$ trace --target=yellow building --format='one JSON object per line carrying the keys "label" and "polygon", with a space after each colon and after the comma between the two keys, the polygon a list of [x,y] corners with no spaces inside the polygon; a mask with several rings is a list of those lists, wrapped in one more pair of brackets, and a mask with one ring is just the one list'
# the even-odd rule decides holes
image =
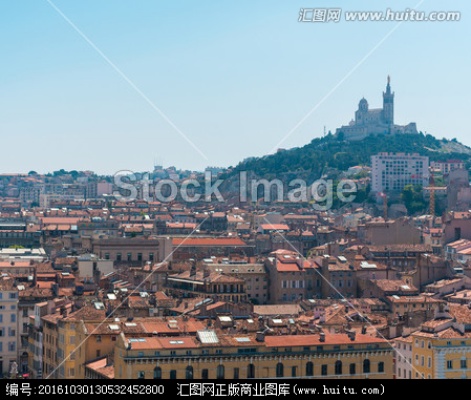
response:
{"label": "yellow building", "polygon": [[77,356],[76,361],[77,374],[76,378],[82,379],[87,378],[87,368],[89,376],[95,361],[102,369],[103,357],[107,357],[105,367],[113,363],[116,343],[119,336],[122,332],[129,337],[152,337],[158,335],[167,337],[178,336],[182,334],[195,336],[197,331],[205,328],[204,323],[200,321],[189,318],[176,318],[147,317],[143,318],[133,318],[132,321],[122,318],[111,318],[100,320],[83,320],[79,322],[77,333],[77,342],[79,345],[76,350]]}
{"label": "yellow building", "polygon": [[58,346],[59,342],[58,337],[58,332],[57,321],[60,316],[56,314],[53,315],[47,315],[42,318],[43,333],[42,337],[43,343],[43,360],[42,369],[43,367],[42,376],[45,378],[59,378],[58,363]]}
{"label": "yellow building", "polygon": [[217,330],[205,329],[197,332],[196,336],[184,335],[172,337],[131,337],[122,333],[118,336],[114,358],[114,378],[119,379],[243,379],[252,378],[342,378],[355,379],[377,378],[388,379],[393,378],[393,366],[394,350],[386,340],[366,335],[333,334],[329,333],[266,336],[260,333],[227,333]]}
{"label": "yellow building", "polygon": [[420,379],[424,378],[429,379],[471,379],[471,332],[467,330],[464,324],[458,323],[452,318],[430,321],[423,324],[421,330],[412,334],[412,378]]}
{"label": "yellow building", "polygon": [[83,321],[103,321],[105,318],[105,311],[99,308],[92,306],[86,306],[74,312],[68,313],[70,308],[62,307],[59,313],[52,314],[41,317],[42,325],[42,344],[43,348],[42,371],[42,376],[46,378],[65,379],[83,377],[83,375],[79,375],[80,368],[86,360],[78,356],[83,353],[84,355],[90,352],[87,348],[89,341],[84,339],[79,334]]}

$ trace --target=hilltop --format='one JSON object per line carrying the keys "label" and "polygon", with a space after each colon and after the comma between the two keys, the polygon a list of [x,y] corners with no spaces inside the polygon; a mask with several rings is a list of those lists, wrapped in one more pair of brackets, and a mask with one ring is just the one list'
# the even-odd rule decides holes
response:
{"label": "hilltop", "polygon": [[302,147],[280,150],[274,154],[258,157],[248,158],[229,170],[226,177],[232,176],[240,171],[249,171],[259,177],[270,178],[296,175],[305,178],[318,179],[328,169],[343,171],[355,165],[369,165],[371,161],[371,156],[381,152],[393,152],[416,153],[429,157],[430,161],[444,161],[452,158],[463,160],[467,165],[471,165],[471,148],[460,143],[455,139],[438,139],[429,134],[417,133],[419,134],[370,135],[361,140],[351,141],[344,140],[341,135],[328,134],[324,137],[314,139],[308,144]]}

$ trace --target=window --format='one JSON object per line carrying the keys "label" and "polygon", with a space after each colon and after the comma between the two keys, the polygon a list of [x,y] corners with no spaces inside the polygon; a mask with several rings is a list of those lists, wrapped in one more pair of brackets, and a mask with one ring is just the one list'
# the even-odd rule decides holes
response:
{"label": "window", "polygon": [[447,360],[447,369],[453,369],[453,360]]}
{"label": "window", "polygon": [[378,373],[384,373],[384,362],[379,362],[378,365]]}
{"label": "window", "polygon": [[110,258],[110,254],[109,253],[105,253],[105,257],[104,255],[105,260],[109,260]]}
{"label": "window", "polygon": [[154,379],[162,379],[162,371],[161,367],[158,366],[154,368],[153,375]]}
{"label": "window", "polygon": [[465,369],[467,369],[467,360],[465,359],[461,359],[460,362],[460,368]]}
{"label": "window", "polygon": [[276,377],[283,377],[284,375],[284,367],[282,363],[277,363],[276,368]]}
{"label": "window", "polygon": [[249,364],[247,370],[247,378],[251,379],[255,378],[255,368],[254,364]]}
{"label": "window", "polygon": [[137,378],[140,379],[145,379],[145,372],[143,371],[139,371],[138,374]]}
{"label": "window", "polygon": [[314,366],[312,362],[307,362],[306,365],[306,376],[313,376],[314,374]]}
{"label": "window", "polygon": [[224,365],[221,365],[221,364],[217,366],[216,374],[216,378],[219,379],[224,379],[225,371]]}
{"label": "window", "polygon": [[432,361],[431,357],[428,357],[428,368],[431,368]]}
{"label": "window", "polygon": [[421,366],[424,366],[425,364],[424,356],[421,356]]}
{"label": "window", "polygon": [[137,253],[137,259],[138,261],[142,261],[143,260],[142,253]]}
{"label": "window", "polygon": [[356,365],[355,363],[351,363],[349,366],[349,371],[350,375],[355,375],[356,373]]}
{"label": "window", "polygon": [[127,253],[127,260],[128,262],[132,261],[132,253],[128,252],[130,253]]}
{"label": "window", "polygon": [[321,375],[323,376],[327,376],[328,372],[328,366],[327,364],[323,364],[321,367]]}
{"label": "window", "polygon": [[177,371],[175,370],[170,370],[170,379],[177,379]]}
{"label": "window", "polygon": [[9,342],[8,345],[8,351],[12,352],[16,351],[16,342],[12,341],[14,342]]}
{"label": "window", "polygon": [[9,299],[16,299],[18,294],[15,292],[11,293],[9,293]]}
{"label": "window", "polygon": [[101,335],[97,335],[96,337],[96,341],[97,343],[102,341],[102,339]]}
{"label": "window", "polygon": [[363,362],[363,373],[368,374],[366,373],[370,373],[370,361],[369,359],[365,359]]}
{"label": "window", "polygon": [[101,350],[96,350],[96,356],[97,358],[101,356]]}
{"label": "window", "polygon": [[185,372],[185,378],[188,379],[193,379],[193,367],[191,366],[187,366]]}
{"label": "window", "polygon": [[122,261],[122,255],[119,251],[116,256],[116,261],[120,261],[118,262]]}
{"label": "window", "polygon": [[342,373],[342,362],[339,360],[338,359],[335,363],[335,375],[341,375]]}
{"label": "window", "polygon": [[154,259],[154,253],[149,253],[149,261],[153,261]]}
{"label": "window", "polygon": [[202,374],[201,378],[204,379],[208,379],[209,375],[208,369],[204,369],[202,370]]}
{"label": "window", "polygon": [[11,314],[11,319],[10,317],[11,323],[15,323],[16,321],[16,314]]}
{"label": "window", "polygon": [[234,368],[234,379],[239,379],[239,368],[235,367],[237,368]]}
{"label": "window", "polygon": [[291,369],[291,375],[292,377],[296,377],[297,375],[297,368],[296,366],[292,366]]}

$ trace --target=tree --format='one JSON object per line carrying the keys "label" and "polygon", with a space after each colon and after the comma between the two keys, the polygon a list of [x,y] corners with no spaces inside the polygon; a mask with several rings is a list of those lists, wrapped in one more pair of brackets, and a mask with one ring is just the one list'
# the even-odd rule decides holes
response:
{"label": "tree", "polygon": [[401,194],[401,198],[404,204],[407,209],[409,214],[413,214],[420,211],[424,210],[426,208],[426,204],[423,198],[423,193],[421,185],[417,185],[407,184],[403,189]]}

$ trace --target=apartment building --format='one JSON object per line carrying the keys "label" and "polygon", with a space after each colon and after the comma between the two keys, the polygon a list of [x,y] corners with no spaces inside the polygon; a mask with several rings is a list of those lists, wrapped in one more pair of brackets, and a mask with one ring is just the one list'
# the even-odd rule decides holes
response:
{"label": "apartment building", "polygon": [[427,186],[429,182],[429,158],[425,156],[421,156],[416,153],[411,154],[403,153],[380,153],[371,157],[372,169],[372,191],[378,193],[393,191],[402,191],[404,187],[409,184],[423,186]]}
{"label": "apartment building", "polygon": [[[17,316],[18,304],[18,290],[12,277],[3,275],[0,279],[0,374],[4,377],[8,377],[12,363],[18,364],[19,356],[18,352],[19,338],[18,320]],[[21,372],[21,365],[18,371]]]}

